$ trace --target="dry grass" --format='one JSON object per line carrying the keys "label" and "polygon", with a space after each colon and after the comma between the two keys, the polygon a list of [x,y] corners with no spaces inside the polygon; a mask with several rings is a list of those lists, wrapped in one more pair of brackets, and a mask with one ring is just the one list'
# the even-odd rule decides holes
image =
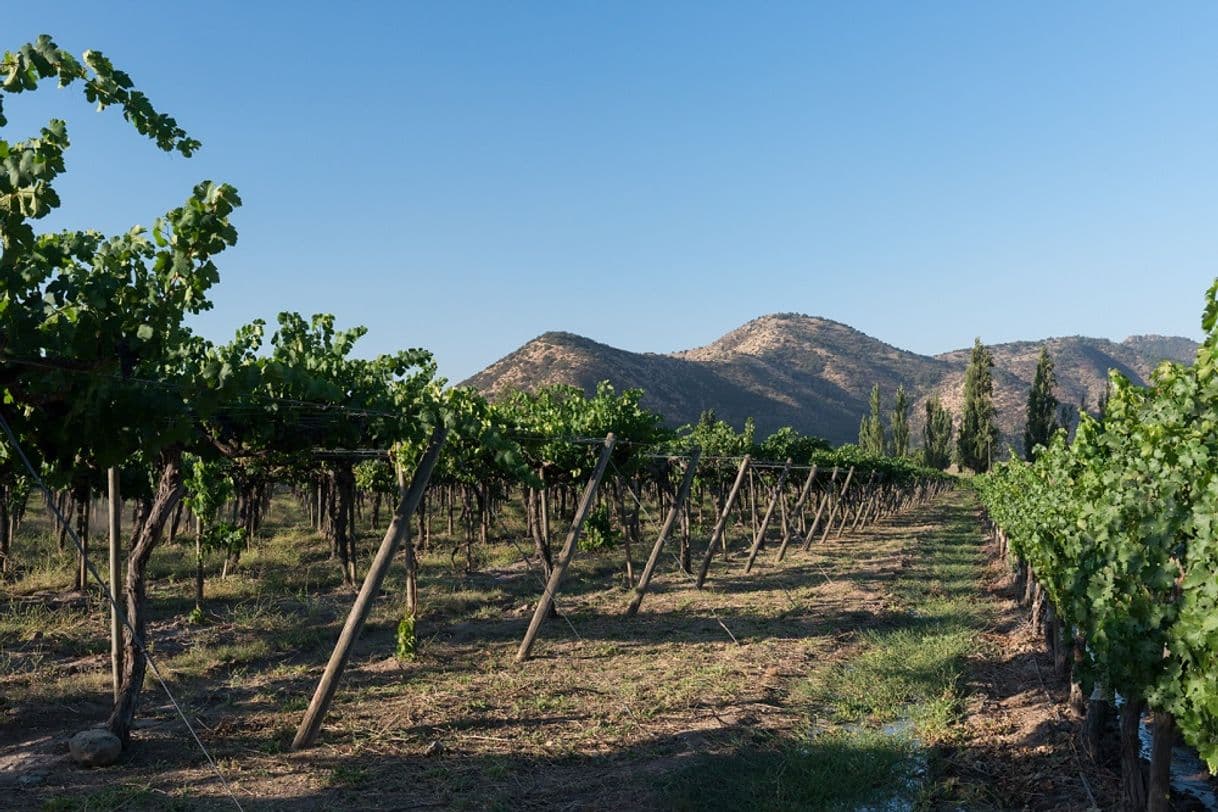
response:
{"label": "dry grass", "polygon": [[[744,577],[739,552],[729,565],[716,560],[708,588],[698,592],[670,559],[635,619],[620,617],[630,595],[621,585],[621,562],[607,554],[579,555],[558,600],[565,619],[546,622],[530,663],[512,662],[540,584],[511,544],[493,544],[484,570],[468,575],[454,569],[443,539],[422,562],[418,657],[409,663],[391,657],[402,584],[391,577],[356,651],[316,748],[297,754],[286,749],[352,598],[319,538],[299,526],[294,504],[280,499],[259,547],[247,553],[236,576],[208,581],[208,619],[204,625],[189,624],[191,547],[165,547],[155,558],[151,641],[183,702],[247,808],[650,808],[661,804],[666,781],[696,757],[735,753],[806,732],[808,701],[792,689],[809,674],[853,654],[896,608],[890,587],[908,561],[912,540],[930,527],[906,516],[774,566],[764,555],[754,574]],[[71,581],[66,558],[59,569],[45,565],[9,587],[0,611],[0,778],[43,771],[43,779],[8,796],[20,805],[73,808],[74,799],[97,800],[91,808],[223,805],[222,792],[151,679],[146,687],[137,744],[122,766],[88,772],[68,766],[62,754],[67,735],[103,720],[107,712],[106,615],[96,600],[71,608],[46,608]],[[361,547],[369,555],[376,537],[370,532]]]}

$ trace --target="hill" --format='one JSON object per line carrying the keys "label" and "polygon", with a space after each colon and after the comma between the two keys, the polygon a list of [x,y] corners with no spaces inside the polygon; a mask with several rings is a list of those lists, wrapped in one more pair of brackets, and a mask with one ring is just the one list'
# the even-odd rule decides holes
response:
{"label": "hill", "polygon": [[[610,380],[617,388],[638,387],[646,391],[644,403],[676,425],[693,421],[707,408],[737,426],[753,415],[762,435],[786,424],[837,443],[855,440],[872,385],[879,383],[888,409],[897,386],[904,383],[914,402],[914,421],[918,428],[925,399],[936,394],[958,414],[961,385],[970,350],[966,348],[929,357],[898,348],[839,322],[803,314],[783,313],[756,318],[705,346],[668,354],[627,352],[565,331],[544,333],[464,382],[493,398],[507,390],[557,383],[571,384],[589,391],[601,380]],[[1005,439],[1016,442],[1022,431],[1026,398],[1041,347],[1047,346],[1056,363],[1058,400],[1074,409],[1082,402],[1093,409],[1104,392],[1107,370],[1113,367],[1138,383],[1144,383],[1157,363],[1165,359],[1190,361],[1198,345],[1183,337],[1133,336],[1119,343],[1104,339],[1074,336],[994,345],[996,402],[1000,428]]]}

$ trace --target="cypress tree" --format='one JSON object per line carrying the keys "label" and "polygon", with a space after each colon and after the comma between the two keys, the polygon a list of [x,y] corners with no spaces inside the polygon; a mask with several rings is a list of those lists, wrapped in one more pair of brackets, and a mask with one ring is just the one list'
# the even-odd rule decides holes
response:
{"label": "cypress tree", "polygon": [[1059,426],[1056,420],[1058,401],[1053,392],[1056,382],[1053,360],[1046,349],[1042,348],[1032,385],[1028,395],[1026,428],[1024,434],[1024,453],[1027,460],[1032,461],[1036,446],[1047,446],[1052,435]]}
{"label": "cypress tree", "polygon": [[961,465],[979,473],[989,470],[998,433],[994,420],[992,369],[994,365],[991,353],[977,337],[964,380],[964,401],[962,418],[957,443],[957,453]]}
{"label": "cypress tree", "polygon": [[942,470],[950,466],[952,445],[953,423],[951,414],[941,403],[937,397],[932,397],[926,401],[926,420],[923,432],[925,465]]}
{"label": "cypress tree", "polygon": [[910,428],[908,419],[910,406],[907,394],[903,385],[899,385],[897,390],[894,408],[890,415],[890,422],[892,442],[892,454],[897,457],[905,457],[909,451]]}
{"label": "cypress tree", "polygon": [[860,425],[859,445],[864,451],[879,456],[886,454],[886,437],[881,415],[880,393],[878,383],[872,387],[870,398],[870,414],[862,418]]}

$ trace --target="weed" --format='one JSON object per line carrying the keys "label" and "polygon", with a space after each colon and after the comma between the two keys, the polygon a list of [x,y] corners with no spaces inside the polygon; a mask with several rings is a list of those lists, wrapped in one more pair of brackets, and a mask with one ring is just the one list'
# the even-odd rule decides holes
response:
{"label": "weed", "polygon": [[352,786],[360,784],[367,780],[368,776],[368,769],[361,767],[356,767],[344,765],[339,765],[331,770],[328,777],[328,782],[330,786]]}

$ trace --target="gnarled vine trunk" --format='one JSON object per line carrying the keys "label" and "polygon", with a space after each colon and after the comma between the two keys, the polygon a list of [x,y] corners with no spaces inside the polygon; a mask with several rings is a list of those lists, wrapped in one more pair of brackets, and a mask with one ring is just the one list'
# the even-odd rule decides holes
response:
{"label": "gnarled vine trunk", "polygon": [[7,503],[7,499],[3,498],[5,494],[0,494],[0,575],[6,576],[12,573],[11,557],[11,539]]}
{"label": "gnarled vine trunk", "polygon": [[1177,727],[1173,714],[1156,710],[1153,714],[1153,732],[1148,791],[1148,812],[1170,812],[1170,780],[1172,753]]}
{"label": "gnarled vine trunk", "polygon": [[1145,700],[1127,698],[1121,707],[1119,715],[1122,808],[1131,812],[1140,812],[1147,809],[1148,800],[1145,770],[1140,756],[1140,728],[1141,716],[1145,706]]}
{"label": "gnarled vine trunk", "polygon": [[1104,751],[1105,737],[1111,714],[1111,705],[1102,687],[1098,684],[1094,687],[1091,695],[1087,701],[1086,714],[1083,725],[1083,743],[1086,750],[1092,760],[1098,763],[1104,763],[1106,755]]}
{"label": "gnarled vine trunk", "polygon": [[74,581],[74,590],[83,591],[88,585],[88,573],[87,568],[88,554],[90,505],[88,480],[74,486],[73,495],[76,508],[76,532],[80,546],[77,555],[77,565]]}
{"label": "gnarled vine trunk", "polygon": [[147,666],[143,649],[136,642],[131,629],[146,644],[147,615],[146,610],[146,573],[151,554],[161,538],[165,526],[184,491],[180,450],[174,449],[162,453],[157,488],[145,515],[134,531],[127,563],[125,591],[127,620],[130,625],[123,633],[123,669],[118,697],[108,723],[109,730],[119,738],[125,748],[129,744],[132,725]]}

